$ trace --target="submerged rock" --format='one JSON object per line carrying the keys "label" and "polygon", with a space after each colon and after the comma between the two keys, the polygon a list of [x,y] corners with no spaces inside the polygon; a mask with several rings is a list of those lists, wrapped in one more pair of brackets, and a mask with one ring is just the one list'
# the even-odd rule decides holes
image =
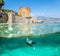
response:
{"label": "submerged rock", "polygon": [[0,10],[0,23],[6,23],[8,20],[8,16],[4,11]]}

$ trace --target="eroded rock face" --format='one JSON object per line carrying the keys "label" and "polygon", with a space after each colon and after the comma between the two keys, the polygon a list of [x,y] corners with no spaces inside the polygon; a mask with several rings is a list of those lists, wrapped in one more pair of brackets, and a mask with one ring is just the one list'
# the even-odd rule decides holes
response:
{"label": "eroded rock face", "polygon": [[0,10],[0,23],[7,23],[8,19],[8,16],[4,11]]}

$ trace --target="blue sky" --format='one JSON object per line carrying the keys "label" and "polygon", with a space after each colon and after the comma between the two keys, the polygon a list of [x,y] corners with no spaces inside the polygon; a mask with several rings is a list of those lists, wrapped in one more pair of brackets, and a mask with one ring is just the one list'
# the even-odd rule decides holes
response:
{"label": "blue sky", "polygon": [[5,8],[14,10],[18,12],[20,7],[26,6],[24,7],[30,7],[31,9],[31,13],[35,16],[41,16],[54,17],[60,18],[60,0],[4,0],[5,2],[5,4],[3,8]]}

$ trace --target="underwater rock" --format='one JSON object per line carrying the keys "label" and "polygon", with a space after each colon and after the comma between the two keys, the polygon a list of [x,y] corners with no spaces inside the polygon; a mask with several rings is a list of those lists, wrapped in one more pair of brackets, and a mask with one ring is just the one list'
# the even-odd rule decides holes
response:
{"label": "underwater rock", "polygon": [[0,23],[7,23],[8,19],[8,16],[4,11],[0,10]]}

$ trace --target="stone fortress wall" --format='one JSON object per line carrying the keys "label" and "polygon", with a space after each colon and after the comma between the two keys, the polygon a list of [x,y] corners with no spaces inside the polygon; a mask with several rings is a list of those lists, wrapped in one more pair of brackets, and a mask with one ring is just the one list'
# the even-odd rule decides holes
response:
{"label": "stone fortress wall", "polygon": [[29,7],[21,7],[19,10],[19,15],[18,16],[14,14],[16,13],[10,12],[8,14],[8,16],[9,18],[7,23],[10,23],[8,24],[13,23],[28,23],[28,21],[33,22],[41,22],[41,20],[37,20],[37,18],[35,18],[31,17],[31,11]]}
{"label": "stone fortress wall", "polygon": [[9,11],[8,16],[9,17],[7,23],[10,23],[8,24],[13,23],[26,23],[27,19],[24,17],[22,17],[18,15],[18,16],[13,13],[14,12],[10,12]]}
{"label": "stone fortress wall", "polygon": [[31,13],[30,15],[31,11],[30,13],[30,8],[26,7],[21,7],[19,10],[19,15],[18,16],[14,14],[16,13],[10,12],[8,14],[8,16],[9,18],[7,23],[27,23],[27,18],[25,17],[31,17]]}
{"label": "stone fortress wall", "polygon": [[23,17],[31,17],[31,12],[30,8],[26,7],[22,7],[18,10],[20,11],[20,16]]}

